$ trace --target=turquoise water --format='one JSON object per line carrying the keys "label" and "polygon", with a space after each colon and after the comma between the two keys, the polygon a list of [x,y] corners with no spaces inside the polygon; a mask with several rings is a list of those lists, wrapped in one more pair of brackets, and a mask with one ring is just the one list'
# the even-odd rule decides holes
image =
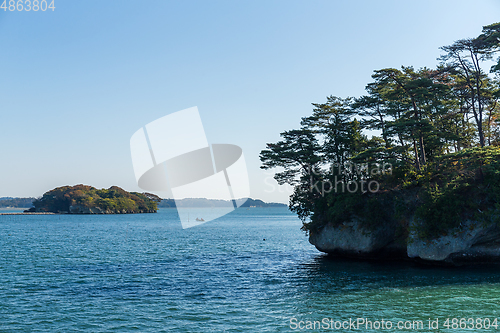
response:
{"label": "turquoise water", "polygon": [[[426,327],[403,330],[409,332],[438,332],[428,329],[428,318],[439,318],[439,332],[498,331],[493,328],[468,330],[443,326],[446,318],[489,318],[491,322],[500,316],[500,269],[496,267],[442,268],[426,267],[405,263],[375,263],[332,259],[318,252],[299,229],[301,222],[284,208],[254,208],[238,210],[220,219],[190,229],[182,230],[175,209],[163,209],[158,214],[83,216],[58,215],[50,216],[0,216],[0,332],[256,332],[333,331],[329,329],[306,330],[307,321],[333,320],[329,323],[365,318],[371,321],[387,320],[396,325],[398,321],[422,321]],[[379,332],[363,326],[351,331]],[[382,330],[390,333],[404,331],[394,328]]]}

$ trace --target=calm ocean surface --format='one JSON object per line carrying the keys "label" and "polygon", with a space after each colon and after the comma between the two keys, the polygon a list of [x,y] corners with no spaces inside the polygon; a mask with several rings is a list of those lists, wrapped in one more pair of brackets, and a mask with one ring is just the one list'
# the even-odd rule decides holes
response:
{"label": "calm ocean surface", "polygon": [[[254,208],[238,210],[220,219],[183,231],[175,209],[162,209],[158,214],[75,216],[0,216],[0,332],[282,332],[301,331],[291,321],[304,328],[308,320],[332,319],[332,322],[359,318],[390,321],[395,326],[398,321],[423,321],[425,329],[406,329],[407,332],[430,332],[427,320],[439,318],[439,332],[500,331],[492,327],[488,330],[446,329],[442,326],[446,318],[488,318],[492,321],[500,316],[500,267],[464,268],[438,268],[417,266],[412,264],[389,264],[333,260],[317,251],[300,230],[301,222],[285,208]],[[358,332],[380,332],[360,326]],[[304,330],[310,332],[333,331],[329,329]],[[394,327],[382,331],[395,332],[403,331]]]}

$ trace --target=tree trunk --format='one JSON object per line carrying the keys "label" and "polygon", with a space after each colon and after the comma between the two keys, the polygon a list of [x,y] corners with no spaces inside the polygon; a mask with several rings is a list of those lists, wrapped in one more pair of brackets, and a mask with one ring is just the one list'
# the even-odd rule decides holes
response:
{"label": "tree trunk", "polygon": [[419,170],[421,169],[419,156],[417,148],[417,145],[415,139],[413,139],[414,152],[415,156],[415,164],[417,169]]}
{"label": "tree trunk", "polygon": [[482,103],[481,98],[481,69],[479,66],[479,60],[476,53],[471,49],[471,57],[475,70],[474,74],[476,81],[476,90],[478,105],[478,119],[479,117],[478,125],[478,129],[481,148],[485,145],[484,139],[484,135],[482,119],[483,111]]}
{"label": "tree trunk", "polygon": [[423,138],[422,131],[420,127],[420,122],[418,109],[415,101],[413,98],[411,99],[414,112],[414,116],[415,120],[419,127],[418,131],[419,139],[419,148],[420,152],[421,164],[424,165],[426,164],[425,150]]}

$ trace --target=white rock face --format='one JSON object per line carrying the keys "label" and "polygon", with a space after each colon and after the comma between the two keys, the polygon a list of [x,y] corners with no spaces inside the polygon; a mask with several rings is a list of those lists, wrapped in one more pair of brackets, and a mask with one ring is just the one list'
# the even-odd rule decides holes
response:
{"label": "white rock face", "polygon": [[418,239],[415,232],[410,233],[407,249],[408,258],[418,258],[431,261],[442,261],[457,262],[463,260],[468,260],[480,257],[484,258],[489,256],[492,260],[495,257],[499,258],[500,254],[500,230],[494,224],[486,227],[477,222],[472,221],[468,221],[462,224],[461,230],[452,234],[429,241]]}
{"label": "white rock face", "polygon": [[334,253],[336,252],[356,255],[354,254],[366,255],[378,251],[390,243],[394,238],[394,231],[387,228],[380,228],[371,232],[360,227],[359,221],[356,220],[344,223],[339,226],[333,226],[329,223],[318,232],[311,232],[309,239],[310,243],[316,246],[318,250],[328,253]]}
{"label": "white rock face", "polygon": [[[395,229],[389,225],[382,226],[371,232],[362,228],[358,219],[338,226],[327,225],[318,231],[310,233],[309,240],[318,250],[323,252],[361,258],[366,257],[376,257],[380,259],[393,259],[395,255],[400,258],[409,258],[423,260],[429,262],[448,264],[479,263],[484,262],[500,262],[500,227],[494,224],[486,226],[474,221],[467,221],[462,224],[460,231],[429,241],[418,239],[416,232],[411,232],[406,246],[395,241]],[[418,227],[412,219],[409,226],[414,230]]]}

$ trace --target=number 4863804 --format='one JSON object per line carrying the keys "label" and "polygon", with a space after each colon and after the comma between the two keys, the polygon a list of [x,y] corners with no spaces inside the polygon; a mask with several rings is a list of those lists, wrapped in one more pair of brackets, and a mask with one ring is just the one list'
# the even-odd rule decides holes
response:
{"label": "number 4863804", "polygon": [[4,0],[0,8],[6,11],[45,11],[48,9],[55,10],[54,0],[52,0],[49,5],[46,0]]}

